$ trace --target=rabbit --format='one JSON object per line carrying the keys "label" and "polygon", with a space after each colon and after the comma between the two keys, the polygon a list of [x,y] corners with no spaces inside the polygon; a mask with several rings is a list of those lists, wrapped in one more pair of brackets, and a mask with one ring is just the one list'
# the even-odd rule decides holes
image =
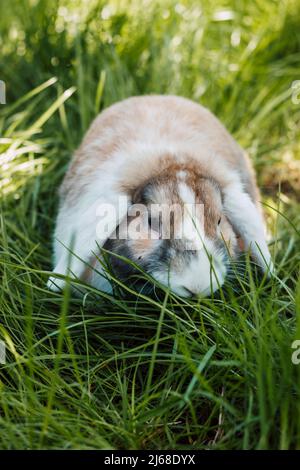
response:
{"label": "rabbit", "polygon": [[[208,296],[222,286],[225,281],[230,259],[235,259],[242,250],[250,250],[251,256],[264,272],[272,273],[273,266],[266,240],[264,220],[260,205],[260,196],[252,166],[246,154],[216,117],[206,108],[186,98],[169,95],[147,95],[129,98],[114,104],[102,111],[94,120],[70,163],[59,192],[60,202],[54,237],[54,274],[69,275],[106,292],[112,292],[112,285],[98,257],[102,247],[117,255],[110,257],[114,273],[121,279],[126,281],[134,270],[134,265],[126,263],[121,257],[126,257],[176,294],[185,297],[197,295]],[[151,206],[168,207],[174,204],[181,209],[185,205],[205,208],[196,214],[198,239],[190,234],[196,230],[190,216],[185,215],[172,224],[172,236],[163,237],[157,228],[162,219],[148,210]],[[64,278],[53,275],[48,279],[48,287],[55,291],[63,289],[66,282]],[[138,237],[129,234],[127,223],[140,227]],[[147,211],[133,212],[133,207],[144,207]]]}

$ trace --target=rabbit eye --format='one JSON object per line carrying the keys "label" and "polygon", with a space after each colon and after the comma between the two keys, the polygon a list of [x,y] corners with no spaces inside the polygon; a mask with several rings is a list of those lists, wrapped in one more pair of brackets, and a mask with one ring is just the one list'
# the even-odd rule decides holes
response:
{"label": "rabbit eye", "polygon": [[221,221],[221,216],[218,221],[218,227],[220,225]]}
{"label": "rabbit eye", "polygon": [[154,217],[149,214],[148,217],[148,224],[149,228],[153,231],[158,231],[159,229],[159,221]]}
{"label": "rabbit eye", "polygon": [[148,215],[148,225],[151,231],[156,232],[160,234],[162,229],[162,221],[160,215],[157,217],[152,215]]}

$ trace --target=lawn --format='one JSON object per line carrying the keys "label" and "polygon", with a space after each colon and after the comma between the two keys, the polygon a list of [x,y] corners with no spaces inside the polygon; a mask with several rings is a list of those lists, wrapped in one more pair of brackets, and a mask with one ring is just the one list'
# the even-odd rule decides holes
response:
{"label": "lawn", "polygon": [[[300,0],[255,0],[248,2],[221,0],[164,0],[74,1],[66,0],[0,0],[0,78],[6,84],[6,104],[0,104],[0,336],[6,347],[6,364],[0,365],[0,449],[300,449],[300,366],[292,362],[292,342],[300,337],[300,81]],[[45,286],[51,266],[51,241],[58,201],[57,191],[70,158],[90,123],[100,110],[125,97],[147,93],[171,93],[185,96],[203,104],[215,113],[249,154],[256,168],[270,234],[270,246],[277,273],[269,280],[256,273],[248,263],[244,274],[236,273],[213,298],[188,300],[177,297],[166,290],[156,297],[136,293],[120,283],[118,292],[113,296],[91,289],[83,299],[75,297],[68,287],[63,294],[51,293]]]}

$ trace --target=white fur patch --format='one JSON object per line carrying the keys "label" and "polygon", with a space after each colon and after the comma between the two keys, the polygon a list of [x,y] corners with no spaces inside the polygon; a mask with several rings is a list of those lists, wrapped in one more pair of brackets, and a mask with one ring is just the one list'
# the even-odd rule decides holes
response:
{"label": "white fur patch", "polygon": [[193,295],[191,294],[205,296],[209,295],[223,285],[226,275],[227,269],[223,262],[214,251],[212,242],[206,239],[205,244],[205,249],[199,250],[189,263],[178,272],[173,271],[164,273],[160,272],[153,273],[155,278],[164,285],[168,287],[177,294],[186,297]]}

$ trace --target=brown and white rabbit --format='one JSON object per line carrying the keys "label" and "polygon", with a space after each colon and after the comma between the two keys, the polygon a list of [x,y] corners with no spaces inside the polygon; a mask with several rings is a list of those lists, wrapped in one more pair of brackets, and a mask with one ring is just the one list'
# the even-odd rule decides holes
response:
{"label": "brown and white rabbit", "polygon": [[[250,249],[252,256],[264,271],[272,271],[272,262],[266,242],[264,225],[254,173],[247,156],[214,115],[202,106],[182,97],[153,95],[130,98],[115,104],[105,110],[95,119],[74,156],[60,190],[60,206],[55,230],[54,245],[55,273],[79,278],[103,290],[111,291],[110,281],[95,273],[88,265],[100,266],[95,260],[101,246],[134,261],[161,283],[169,286],[172,291],[185,297],[195,294],[208,295],[224,283],[228,267],[228,256],[237,257],[240,238],[245,250]],[[188,236],[176,237],[177,230],[184,234],[191,230],[190,217],[185,216],[178,222],[173,224],[173,236],[169,238],[142,236],[156,231],[152,215],[145,218],[141,213],[130,213],[131,206],[141,204],[147,207],[154,204],[165,205],[203,204],[204,210],[203,230],[199,236],[201,243],[190,240]],[[124,231],[124,220],[139,221],[141,237],[121,236]],[[132,269],[118,258],[111,257],[112,263],[117,275],[125,280]],[[64,288],[65,280],[54,276],[48,280],[48,286],[54,290]],[[108,207],[104,221],[102,207]]]}

